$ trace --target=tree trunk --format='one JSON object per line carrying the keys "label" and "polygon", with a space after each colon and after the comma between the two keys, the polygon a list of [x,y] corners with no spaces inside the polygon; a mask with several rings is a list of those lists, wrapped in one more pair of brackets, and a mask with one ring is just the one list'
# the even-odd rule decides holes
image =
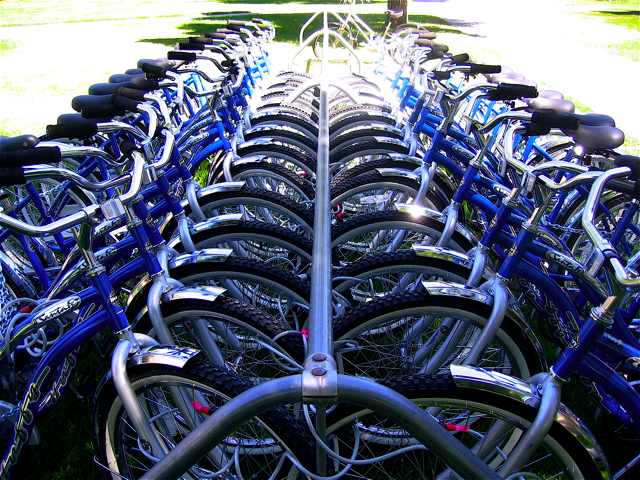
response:
{"label": "tree trunk", "polygon": [[408,22],[408,0],[387,0],[387,8],[388,14],[387,21],[391,26],[392,32],[399,25],[404,24]]}

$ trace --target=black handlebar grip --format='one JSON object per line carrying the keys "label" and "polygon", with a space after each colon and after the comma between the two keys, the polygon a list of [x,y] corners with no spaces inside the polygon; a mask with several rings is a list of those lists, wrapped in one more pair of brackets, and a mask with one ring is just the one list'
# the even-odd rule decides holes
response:
{"label": "black handlebar grip", "polygon": [[451,71],[433,71],[432,73],[435,79],[440,80],[445,80],[449,79],[451,75]]}
{"label": "black handlebar grip", "polygon": [[222,39],[222,40],[226,39],[227,34],[219,32],[216,32],[214,33],[207,34],[208,37],[214,39]]}
{"label": "black handlebar grip", "polygon": [[78,139],[85,139],[93,137],[98,131],[97,122],[93,120],[87,119],[78,114],[61,114],[57,120],[57,124],[53,125],[48,125],[46,128],[46,135],[47,139],[51,140],[63,138]]}
{"label": "black handlebar grip", "polygon": [[453,55],[451,60],[453,64],[456,64],[468,62],[470,58],[469,54],[465,53],[461,54]]}
{"label": "black handlebar grip", "polygon": [[620,155],[614,158],[614,165],[617,167],[622,167],[624,166],[629,168],[633,171],[637,171],[640,177],[640,156],[626,155]]}
{"label": "black handlebar grip", "polygon": [[538,96],[538,92],[536,87],[529,85],[505,83],[500,83],[496,88],[487,94],[487,98],[491,100],[500,100],[504,101],[509,100],[515,100],[519,98],[534,98]]}
{"label": "black handlebar grip", "polygon": [[34,148],[4,152],[0,152],[0,165],[4,168],[21,168],[22,166],[38,164],[55,164],[61,162],[61,153],[58,147],[36,147]]}
{"label": "black handlebar grip", "polygon": [[434,43],[432,43],[431,47],[433,51],[441,52],[443,53],[447,53],[449,50],[449,46],[444,44]]}
{"label": "black handlebar grip", "polygon": [[444,52],[437,50],[433,50],[427,54],[427,59],[431,60],[435,59],[439,59],[443,57],[445,52]]}
{"label": "black handlebar grip", "polygon": [[616,157],[613,164],[617,167],[628,167],[631,171],[632,179],[635,180],[634,191],[636,195],[640,195],[640,157],[629,155],[621,155]]}
{"label": "black handlebar grip", "polygon": [[170,60],[174,60],[186,62],[188,63],[196,61],[196,53],[192,52],[184,51],[169,51],[167,54],[167,58]]}
{"label": "black handlebar grip", "polygon": [[531,123],[543,127],[551,129],[552,128],[556,128],[566,130],[576,130],[579,126],[579,121],[577,116],[573,114],[561,112],[542,111],[540,112],[534,112],[531,117]]}
{"label": "black handlebar grip", "polygon": [[7,167],[3,166],[4,167],[0,167],[0,186],[6,186],[21,185],[26,183],[26,179],[24,173],[23,168],[18,166],[11,166]]}
{"label": "black handlebar grip", "polygon": [[151,91],[160,89],[159,83],[156,81],[147,79],[143,77],[136,77],[131,80],[128,84],[134,88],[142,90]]}
{"label": "black handlebar grip", "polygon": [[501,65],[491,65],[483,64],[469,63],[468,65],[470,68],[469,74],[493,74],[501,72]]}
{"label": "black handlebar grip", "polygon": [[190,50],[201,51],[205,49],[205,45],[201,43],[189,42],[182,42],[178,44],[178,50]]}
{"label": "black handlebar grip", "polygon": [[145,60],[139,63],[139,67],[144,71],[147,76],[158,77],[165,77],[168,71],[175,67],[169,60],[165,59],[158,59],[154,60]]}
{"label": "black handlebar grip", "polygon": [[427,94],[425,93],[421,95],[417,101],[415,106],[409,118],[408,122],[413,125],[417,120],[424,106],[426,99]]}

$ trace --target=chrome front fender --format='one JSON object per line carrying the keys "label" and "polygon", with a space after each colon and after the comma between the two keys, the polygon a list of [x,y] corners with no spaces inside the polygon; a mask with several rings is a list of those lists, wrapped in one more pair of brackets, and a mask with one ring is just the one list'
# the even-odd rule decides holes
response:
{"label": "chrome front fender", "polygon": [[[202,222],[193,225],[190,232],[193,234],[220,226],[233,225],[241,221],[243,216],[240,212],[236,214],[227,214],[214,217]],[[171,248],[174,248],[182,242],[181,238],[177,235],[175,235],[168,241],[167,246]]]}
{"label": "chrome front fender", "polygon": [[[214,300],[227,290],[220,287],[205,286],[195,287],[184,286],[173,288],[163,293],[161,301],[166,302],[181,300],[188,300],[190,299],[197,300],[216,301]],[[138,311],[131,311],[133,304],[128,303],[126,314],[132,323],[136,323],[148,313],[148,305],[145,303],[143,307]],[[138,294],[145,293],[143,291]]]}
{"label": "chrome front fender", "polygon": [[466,254],[453,250],[447,248],[434,246],[414,244],[411,248],[417,256],[435,258],[447,261],[471,269],[474,261]]}
{"label": "chrome front fender", "polygon": [[[180,266],[209,262],[224,262],[232,253],[232,249],[216,248],[208,248],[180,255],[173,258],[168,264],[169,271],[173,268],[182,267]],[[153,280],[149,275],[144,275],[133,288],[130,293],[127,300],[126,309],[127,314],[131,318],[138,318],[141,312],[131,312],[130,307],[138,303],[137,299],[141,296],[146,297],[146,293],[150,287]],[[166,293],[162,298],[167,298]]]}
{"label": "chrome front fender", "polygon": [[142,349],[129,357],[127,366],[152,365],[165,365],[178,368],[182,368],[186,365],[188,361],[195,357],[200,351],[196,349],[185,347],[180,347],[161,345],[156,345]]}
{"label": "chrome front fender", "polygon": [[405,169],[397,168],[378,168],[374,169],[382,176],[385,177],[392,176],[405,178],[409,179],[413,181],[419,182],[420,176],[412,172]]}
{"label": "chrome front fender", "polygon": [[[424,280],[422,285],[426,292],[430,295],[448,296],[458,298],[466,298],[488,306],[493,306],[493,298],[489,292],[475,288],[471,288],[461,284],[452,282],[436,281],[428,281]],[[520,310],[515,304],[513,296],[509,292],[509,306],[507,310],[507,316],[515,323],[517,327],[525,336],[535,350],[542,366],[546,368],[547,363],[545,357],[543,347],[535,333]]]}
{"label": "chrome front fender", "polygon": [[[489,371],[476,367],[457,365],[450,365],[450,372],[456,384],[461,387],[486,391],[503,396],[535,408],[539,403],[540,397],[532,385],[519,379],[494,371]],[[608,463],[602,449],[594,436],[585,424],[566,405],[562,404],[556,416],[556,421],[561,425],[585,448],[600,470],[603,479],[610,478]]]}
{"label": "chrome front fender", "polygon": [[[161,345],[155,345],[142,348],[128,358],[127,364],[127,368],[133,368],[148,365],[160,365],[169,366],[177,368],[183,368],[190,360],[198,355],[200,351],[192,348]],[[114,387],[110,368],[99,382],[96,388],[93,399],[94,408],[101,404],[101,397],[109,392],[113,392]]]}
{"label": "chrome front fender", "polygon": [[[444,225],[446,222],[446,216],[439,212],[430,208],[413,204],[398,203],[394,206],[398,211],[409,214],[417,218],[421,217],[434,219],[440,222]],[[458,222],[456,224],[455,231],[461,235],[472,244],[477,244],[478,240],[472,232]]]}
{"label": "chrome front fender", "polygon": [[[197,192],[197,199],[205,201],[207,196],[221,192],[236,192],[241,190],[244,186],[246,182],[242,181],[232,181],[228,182],[222,182],[201,188]],[[160,227],[160,232],[164,233],[170,224],[175,221],[174,213],[168,213],[165,218]],[[180,202],[182,209],[191,209],[187,198],[183,198]]]}

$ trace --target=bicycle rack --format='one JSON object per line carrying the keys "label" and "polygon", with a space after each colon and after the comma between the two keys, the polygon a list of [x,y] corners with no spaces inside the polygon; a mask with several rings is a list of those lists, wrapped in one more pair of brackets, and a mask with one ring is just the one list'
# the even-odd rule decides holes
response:
{"label": "bicycle rack", "polygon": [[[331,226],[329,188],[328,88],[332,85],[327,76],[328,39],[330,35],[338,35],[328,29],[328,11],[323,11],[323,28],[305,40],[305,46],[322,34],[323,40],[320,80],[311,82],[300,94],[312,87],[320,86],[320,117],[316,178],[316,199],[311,280],[312,284],[309,323],[309,354],[306,359],[303,373],[268,381],[249,389],[228,402],[212,414],[141,478],[145,480],[166,480],[178,478],[213,446],[219,443],[239,426],[269,409],[285,404],[298,403],[316,405],[316,430],[322,440],[325,434],[324,415],[326,404],[340,401],[350,403],[393,418],[410,434],[448,464],[460,477],[468,479],[500,479],[499,475],[484,463],[458,440],[449,434],[433,417],[406,398],[389,388],[368,379],[338,374],[333,356],[332,327],[331,256]],[[316,469],[320,475],[326,475],[326,453],[318,445]]]}

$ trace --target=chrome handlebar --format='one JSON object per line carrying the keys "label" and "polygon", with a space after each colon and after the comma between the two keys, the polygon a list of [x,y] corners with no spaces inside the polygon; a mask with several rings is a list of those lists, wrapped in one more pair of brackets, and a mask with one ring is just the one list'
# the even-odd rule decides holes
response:
{"label": "chrome handlebar", "polygon": [[616,254],[615,250],[609,241],[601,235],[594,223],[594,219],[596,215],[602,194],[604,190],[606,183],[615,178],[627,176],[630,172],[630,169],[626,167],[618,167],[601,173],[592,186],[586,201],[581,220],[582,226],[596,249],[605,255],[608,259],[613,269],[616,280],[621,286],[633,288],[640,287],[640,277],[630,276],[622,263]]}
{"label": "chrome handlebar", "polygon": [[[94,204],[85,207],[74,213],[45,225],[33,225],[8,215],[0,211],[0,226],[30,236],[46,236],[64,231],[88,221],[97,215],[101,208],[101,205]],[[146,163],[144,157],[140,152],[134,151],[132,155],[132,171],[118,178],[98,184],[89,182],[85,178],[81,180],[97,190],[98,186],[104,189],[124,183],[130,179],[129,189],[117,198],[125,205],[135,198],[139,193],[143,184],[143,174]],[[54,175],[79,183],[78,175],[64,168],[48,167],[25,167],[25,176],[31,178],[41,178],[46,174],[50,177]]]}

